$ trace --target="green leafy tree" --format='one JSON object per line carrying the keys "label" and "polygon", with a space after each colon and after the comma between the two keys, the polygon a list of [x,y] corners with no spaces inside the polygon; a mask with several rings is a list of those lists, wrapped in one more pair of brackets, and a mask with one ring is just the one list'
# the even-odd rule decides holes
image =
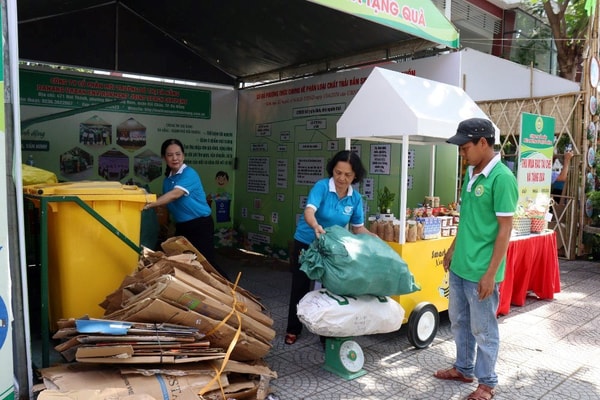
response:
{"label": "green leafy tree", "polygon": [[557,58],[559,69],[559,76],[573,81],[577,79],[578,66],[582,63],[588,25],[590,21],[589,13],[590,0],[529,0],[524,2],[531,13],[547,20],[552,32],[557,51]]}

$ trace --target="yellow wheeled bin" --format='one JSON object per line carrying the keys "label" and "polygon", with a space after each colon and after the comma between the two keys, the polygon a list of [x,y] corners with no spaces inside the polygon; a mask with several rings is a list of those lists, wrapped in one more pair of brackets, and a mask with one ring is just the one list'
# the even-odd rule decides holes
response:
{"label": "yellow wheeled bin", "polygon": [[47,278],[49,306],[48,317],[52,327],[59,318],[78,318],[82,316],[101,317],[104,311],[99,305],[107,295],[117,289],[124,277],[136,269],[140,250],[139,244],[142,211],[145,204],[156,199],[155,195],[133,185],[123,185],[118,182],[85,181],[42,185],[24,186],[25,197],[35,203],[41,214],[41,246],[47,256],[47,269],[42,259],[42,282]]}
{"label": "yellow wheeled bin", "polygon": [[401,244],[392,242],[387,242],[401,257],[407,264],[410,271],[415,276],[415,281],[422,289],[407,295],[391,296],[395,301],[399,302],[405,311],[405,317],[403,324],[408,322],[408,338],[411,344],[418,348],[425,348],[435,339],[439,326],[439,313],[448,310],[449,281],[448,273],[443,270],[443,259],[455,236],[437,238]]}

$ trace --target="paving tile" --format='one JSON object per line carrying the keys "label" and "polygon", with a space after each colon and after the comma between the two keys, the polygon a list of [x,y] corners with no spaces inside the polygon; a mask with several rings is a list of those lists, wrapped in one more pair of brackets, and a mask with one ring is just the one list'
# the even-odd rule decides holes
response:
{"label": "paving tile", "polygon": [[561,315],[566,308],[569,308],[569,305],[560,303],[556,301],[550,300],[533,300],[533,302],[537,303],[539,307],[532,307],[523,311],[534,315],[546,318],[550,318],[554,315]]}
{"label": "paving tile", "polygon": [[[336,383],[326,379],[315,379],[315,374],[299,373],[282,376],[271,382],[272,388],[277,395],[281,400],[296,399],[317,399],[321,398],[325,399],[326,394],[338,396],[335,390]],[[338,397],[328,397],[331,398],[340,398]]]}
{"label": "paving tile", "polygon": [[[497,366],[498,369],[502,369],[505,364],[511,367],[508,369],[514,368],[514,365],[520,365],[529,362],[539,353],[538,349],[531,348],[531,346],[526,345],[526,347],[519,343],[514,343],[501,340],[501,344]],[[497,372],[499,376],[501,374]]]}
{"label": "paving tile", "polygon": [[550,319],[559,321],[570,324],[576,327],[580,326],[599,316],[600,310],[597,306],[589,307],[589,304],[584,304],[577,302],[574,304],[566,304],[562,312],[548,316]]}
{"label": "paving tile", "polygon": [[[597,367],[597,365],[590,365],[588,366],[583,366],[579,369],[572,376],[572,378],[578,380],[582,382],[586,382],[597,385],[600,381],[600,368]],[[598,360],[598,357],[596,355],[595,360]],[[597,361],[594,363],[597,364]]]}
{"label": "paving tile", "polygon": [[542,376],[530,375],[523,371],[519,371],[513,378],[510,384],[502,384],[502,390],[503,396],[508,399],[541,399],[546,397],[550,392],[556,388],[558,383],[565,381],[567,377],[558,375],[551,371]]}
{"label": "paving tile", "polygon": [[544,400],[549,399],[566,399],[589,400],[596,400],[600,398],[600,388],[597,381],[594,383],[586,381],[581,381],[577,379],[569,379],[564,381],[563,381],[552,390],[551,397],[549,393],[546,397],[543,397]]}
{"label": "paving tile", "polygon": [[[414,349],[406,337],[406,326],[395,332],[353,338],[361,347],[364,354],[366,375],[349,381],[324,370],[324,351],[317,335],[304,331],[295,345],[290,346],[283,344],[287,315],[287,308],[291,275],[285,266],[262,265],[247,258],[232,266],[226,265],[226,270],[242,271],[241,286],[259,297],[272,316],[277,334],[271,352],[264,358],[268,365],[279,374],[271,383],[271,388],[279,400],[374,400],[435,399],[444,400],[463,399],[476,388],[477,383],[468,384],[450,381],[442,381],[432,377],[435,370],[452,366],[455,356],[455,348],[446,311],[441,313],[439,331],[431,346],[424,349]],[[497,367],[499,382],[494,400],[537,399],[549,400],[600,399],[600,289],[600,263],[579,260],[572,261],[560,260],[561,278],[561,292],[556,294],[554,300],[541,300],[529,295],[523,307],[511,307],[509,315],[498,318],[501,334],[501,346]]]}

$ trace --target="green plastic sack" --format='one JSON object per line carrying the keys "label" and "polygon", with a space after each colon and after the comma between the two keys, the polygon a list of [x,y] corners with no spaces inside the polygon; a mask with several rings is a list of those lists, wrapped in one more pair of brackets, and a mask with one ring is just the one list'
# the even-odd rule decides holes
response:
{"label": "green plastic sack", "polygon": [[310,279],[322,282],[323,286],[333,293],[340,295],[360,296],[362,295],[389,296],[407,294],[420,290],[406,264],[399,255],[384,241],[378,237],[367,234],[354,234],[339,226],[333,226],[325,229],[326,233],[321,235],[300,255],[301,270],[305,272]]}

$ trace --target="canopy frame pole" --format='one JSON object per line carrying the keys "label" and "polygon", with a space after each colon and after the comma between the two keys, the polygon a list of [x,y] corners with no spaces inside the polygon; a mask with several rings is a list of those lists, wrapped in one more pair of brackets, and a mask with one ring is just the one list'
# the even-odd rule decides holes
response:
{"label": "canopy frame pole", "polygon": [[399,244],[404,244],[406,235],[406,212],[407,198],[408,176],[408,167],[409,145],[409,139],[408,135],[403,135],[402,138],[401,170],[400,195],[400,208],[399,213],[400,221],[399,240]]}
{"label": "canopy frame pole", "polygon": [[431,145],[430,148],[430,167],[429,188],[429,196],[433,197],[434,196],[435,186],[435,182],[436,160],[436,145]]}

